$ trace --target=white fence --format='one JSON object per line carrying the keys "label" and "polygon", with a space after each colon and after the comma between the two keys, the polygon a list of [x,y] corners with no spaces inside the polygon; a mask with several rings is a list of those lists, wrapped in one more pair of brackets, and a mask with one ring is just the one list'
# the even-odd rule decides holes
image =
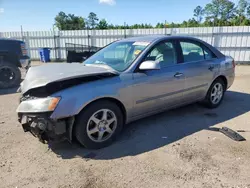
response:
{"label": "white fence", "polygon": [[113,41],[129,37],[137,36],[150,35],[187,35],[196,37],[201,39],[211,44],[217,48],[225,54],[234,57],[237,62],[250,62],[250,26],[238,26],[236,27],[210,27],[188,28],[176,28],[154,29],[137,29],[115,30],[90,30],[68,31],[55,31],[57,32],[49,31],[23,32],[0,32],[0,37],[6,37],[20,39],[25,41],[27,45],[29,54],[32,59],[39,59],[38,48],[45,47],[51,48],[51,59],[66,59],[66,54],[65,43],[71,43],[92,46],[102,47]]}

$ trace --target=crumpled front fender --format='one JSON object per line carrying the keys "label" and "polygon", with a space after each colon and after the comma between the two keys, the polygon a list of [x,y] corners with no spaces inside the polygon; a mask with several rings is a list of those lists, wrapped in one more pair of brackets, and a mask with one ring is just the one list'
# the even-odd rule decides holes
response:
{"label": "crumpled front fender", "polygon": [[127,90],[121,82],[120,78],[118,77],[114,77],[106,80],[100,80],[95,82],[87,83],[75,86],[56,93],[52,96],[58,96],[62,97],[58,105],[54,111],[51,115],[50,119],[59,119],[74,116],[78,114],[85,106],[96,100],[103,98],[112,98],[117,100],[124,104],[125,109],[127,105],[132,107],[132,104],[128,104],[132,101],[129,95],[124,90],[128,91]]}

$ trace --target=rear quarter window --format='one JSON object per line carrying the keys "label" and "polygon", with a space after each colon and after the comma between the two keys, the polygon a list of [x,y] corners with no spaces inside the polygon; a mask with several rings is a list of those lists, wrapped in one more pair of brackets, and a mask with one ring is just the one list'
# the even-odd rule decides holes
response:
{"label": "rear quarter window", "polygon": [[216,56],[210,49],[203,45],[202,45],[204,52],[204,56],[206,60],[212,59],[217,57]]}

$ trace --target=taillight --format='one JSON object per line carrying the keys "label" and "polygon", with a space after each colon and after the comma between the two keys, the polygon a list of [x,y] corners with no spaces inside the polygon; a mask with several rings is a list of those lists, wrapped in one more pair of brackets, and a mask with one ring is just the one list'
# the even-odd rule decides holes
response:
{"label": "taillight", "polygon": [[235,66],[235,61],[234,58],[232,62],[233,68],[235,68],[236,64]]}
{"label": "taillight", "polygon": [[29,54],[27,54],[27,50],[25,44],[25,43],[21,43],[21,47],[22,55],[25,56]]}

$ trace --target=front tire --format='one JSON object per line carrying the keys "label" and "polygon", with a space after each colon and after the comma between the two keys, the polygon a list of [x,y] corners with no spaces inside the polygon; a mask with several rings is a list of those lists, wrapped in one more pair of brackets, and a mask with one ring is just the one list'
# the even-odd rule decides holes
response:
{"label": "front tire", "polygon": [[0,63],[0,89],[4,89],[18,86],[20,84],[21,80],[21,73],[18,67],[12,64],[7,62],[2,62],[4,63]]}
{"label": "front tire", "polygon": [[209,89],[206,96],[204,103],[208,108],[217,108],[221,103],[224,97],[224,94],[226,90],[226,88],[225,84],[223,80],[219,78],[217,78],[212,84]]}
{"label": "front tire", "polygon": [[121,110],[115,103],[108,101],[101,101],[95,102],[91,104],[79,114],[76,120],[75,129],[75,135],[80,144],[84,146],[89,149],[97,149],[105,147],[111,144],[117,137],[120,133],[122,129],[123,125],[123,115]]}

